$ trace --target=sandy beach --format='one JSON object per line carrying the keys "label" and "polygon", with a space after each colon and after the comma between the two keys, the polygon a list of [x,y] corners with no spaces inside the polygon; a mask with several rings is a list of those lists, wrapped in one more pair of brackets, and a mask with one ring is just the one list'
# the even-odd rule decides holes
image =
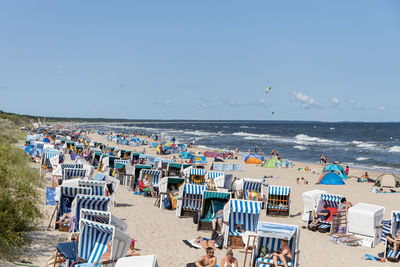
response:
{"label": "sandy beach", "polygon": [[[159,266],[186,266],[187,262],[193,262],[206,252],[202,249],[189,248],[183,241],[201,236],[210,237],[211,233],[207,231],[197,231],[196,227],[191,218],[180,218],[175,215],[175,211],[164,210],[154,206],[155,198],[148,198],[135,195],[124,186],[120,186],[116,196],[117,206],[111,209],[112,213],[126,222],[128,226],[127,234],[136,239],[136,246],[142,255],[157,254]],[[235,177],[244,178],[252,178],[272,175],[279,179],[269,179],[268,183],[274,185],[283,185],[292,187],[291,200],[291,218],[286,218],[266,216],[264,209],[261,213],[260,220],[264,221],[275,222],[298,225],[300,228],[306,224],[300,219],[303,211],[303,192],[318,189],[326,190],[330,193],[343,195],[354,204],[361,202],[385,206],[385,219],[390,218],[390,211],[399,209],[400,194],[374,194],[369,192],[372,185],[367,183],[357,183],[355,178],[348,179],[345,186],[317,185],[315,183],[320,175],[322,169],[321,165],[295,162],[293,168],[282,168],[268,169],[253,165],[246,165],[240,158],[237,160],[227,160],[231,163],[237,163],[243,165],[243,172],[237,172],[233,173]],[[328,235],[301,229],[299,266],[381,266],[381,263],[362,260],[362,256],[367,253],[376,255],[384,250],[383,242],[374,248],[359,247],[350,247],[332,243]],[[45,266],[46,260],[55,253],[55,247],[57,243],[66,240],[67,234],[52,230],[50,231],[45,230],[32,233],[32,243],[27,252],[26,258],[41,266]],[[155,155],[156,151],[148,146],[140,147],[120,146],[119,148],[139,152],[146,148],[146,154]],[[48,206],[43,206],[44,216],[42,228],[46,228],[54,207]],[[96,134],[92,134],[88,137],[93,140],[115,146],[115,144],[107,142],[105,138]],[[244,255],[235,249],[233,255],[239,259],[239,266],[243,265]],[[301,184],[296,184],[296,177],[303,177],[309,181],[309,185]],[[216,254],[219,264],[227,250],[216,250]],[[365,171],[361,170],[351,169],[350,176],[359,176]],[[315,170],[315,174],[305,171],[298,171],[298,168],[306,168]],[[199,148],[190,148],[194,153],[206,151]],[[375,178],[379,173],[369,172],[371,177]],[[206,169],[209,170],[212,162],[210,157]]]}

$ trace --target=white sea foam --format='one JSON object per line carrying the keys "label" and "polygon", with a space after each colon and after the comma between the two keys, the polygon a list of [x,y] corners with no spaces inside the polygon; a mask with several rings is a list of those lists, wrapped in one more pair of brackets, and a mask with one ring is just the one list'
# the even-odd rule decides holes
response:
{"label": "white sea foam", "polygon": [[364,161],[369,159],[371,158],[363,157],[357,157],[356,160],[359,161]]}
{"label": "white sea foam", "polygon": [[308,148],[304,146],[299,145],[297,145],[295,146],[293,147],[300,150],[307,150]]}
{"label": "white sea foam", "polygon": [[308,143],[314,143],[327,144],[331,144],[338,143],[332,140],[321,138],[309,136],[305,134],[299,134],[295,136],[295,139],[298,141],[296,142],[301,144]]}
{"label": "white sea foam", "polygon": [[354,146],[361,148],[372,149],[376,148],[377,145],[372,143],[363,142],[361,141],[354,140],[348,144]]}
{"label": "white sea foam", "polygon": [[400,146],[393,146],[389,148],[389,152],[400,152]]}

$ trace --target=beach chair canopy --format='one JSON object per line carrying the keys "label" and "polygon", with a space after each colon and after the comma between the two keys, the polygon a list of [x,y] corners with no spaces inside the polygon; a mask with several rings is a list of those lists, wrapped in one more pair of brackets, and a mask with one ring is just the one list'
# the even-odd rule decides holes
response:
{"label": "beach chair canopy", "polygon": [[98,262],[103,254],[107,250],[107,245],[110,241],[112,242],[111,251],[111,260],[116,260],[126,255],[126,253],[128,250],[130,242],[130,237],[121,231],[120,231],[113,226],[94,222],[83,219],[81,222],[81,229],[80,240],[78,248],[78,257],[87,260],[87,263],[93,263]]}
{"label": "beach chair canopy", "polygon": [[226,192],[208,191],[204,191],[203,194],[203,198],[204,200],[209,199],[230,199],[231,195],[231,194]]}
{"label": "beach chair canopy", "polygon": [[90,196],[78,194],[73,201],[71,210],[72,212],[72,216],[75,217],[75,224],[74,231],[77,231],[78,229],[79,224],[80,220],[80,210],[84,208],[87,209],[104,211],[108,211],[109,210],[110,202],[111,201],[110,197]]}
{"label": "beach chair canopy", "polygon": [[58,150],[54,150],[44,149],[43,152],[44,156],[46,159],[50,159],[59,155],[63,153],[62,152]]}
{"label": "beach chair canopy", "polygon": [[193,168],[191,169],[190,170],[190,175],[195,175],[204,176],[205,174],[205,169]]}
{"label": "beach chair canopy", "polygon": [[63,180],[66,179],[71,179],[75,177],[85,177],[86,175],[86,171],[85,169],[69,168],[65,168],[63,171]]}
{"label": "beach chair canopy", "polygon": [[122,160],[118,159],[119,160],[114,160],[114,168],[119,169],[123,169],[121,168],[125,167],[125,165],[129,164],[130,161],[126,160]]}
{"label": "beach chair canopy", "polygon": [[293,225],[287,225],[260,221],[258,224],[257,228],[258,236],[267,237],[277,238],[279,239],[290,240],[296,233],[298,229],[298,227]]}
{"label": "beach chair canopy", "polygon": [[206,189],[207,191],[207,187],[204,185],[189,184],[185,184],[184,187],[184,192],[185,194],[196,195],[202,195],[202,194]]}
{"label": "beach chair canopy", "polygon": [[[327,194],[321,194],[320,200],[321,198],[320,204],[319,206],[323,206],[321,204],[324,203],[326,203],[328,206],[329,207],[337,208],[339,205],[340,201],[342,198],[343,197],[339,195]],[[321,210],[316,210],[319,212]],[[321,208],[319,207],[318,207],[318,209]]]}
{"label": "beach chair canopy", "polygon": [[92,189],[92,195],[103,196],[107,195],[106,194],[106,183],[103,181],[85,180],[81,180],[78,182],[78,186],[81,187],[88,187]]}
{"label": "beach chair canopy", "polygon": [[124,232],[127,228],[127,223],[115,216],[111,213],[106,211],[102,211],[86,209],[81,209],[81,212],[80,217],[82,221],[83,219],[104,224],[111,225]]}
{"label": "beach chair canopy", "polygon": [[209,171],[208,173],[207,171],[207,178],[211,178],[212,179],[218,177],[226,175],[224,173],[224,172],[213,171]]}
{"label": "beach chair canopy", "polygon": [[269,185],[268,188],[268,193],[269,195],[273,195],[286,196],[290,194],[290,187],[282,186],[277,186]]}
{"label": "beach chair canopy", "polygon": [[168,169],[173,168],[177,169],[181,169],[182,168],[182,164],[180,163],[169,163],[168,165]]}

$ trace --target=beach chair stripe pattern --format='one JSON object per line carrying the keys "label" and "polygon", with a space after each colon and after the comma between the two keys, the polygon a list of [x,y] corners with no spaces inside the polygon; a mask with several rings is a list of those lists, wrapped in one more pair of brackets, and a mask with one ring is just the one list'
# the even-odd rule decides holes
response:
{"label": "beach chair stripe pattern", "polygon": [[202,205],[202,193],[208,188],[204,185],[186,184],[185,185],[184,190],[182,198],[182,209],[187,210],[196,211],[201,209]]}
{"label": "beach chair stripe pattern", "polygon": [[382,224],[383,228],[382,226],[381,242],[385,243],[386,241],[386,234],[390,233],[391,227],[391,220],[382,220]]}
{"label": "beach chair stripe pattern", "polygon": [[204,176],[205,174],[205,169],[192,168],[190,171],[190,175],[197,175]]}
{"label": "beach chair stripe pattern", "polygon": [[110,212],[91,210],[85,209],[81,209],[81,213],[80,217],[82,221],[83,219],[104,224],[110,224],[111,218],[111,214]]}
{"label": "beach chair stripe pattern", "polygon": [[236,231],[234,226],[238,224],[240,225],[244,225],[244,229],[247,231],[255,231],[257,227],[260,212],[262,203],[257,201],[252,201],[232,199],[231,202],[231,210],[229,220],[229,235],[239,236],[239,235],[243,234]]}
{"label": "beach chair stripe pattern", "polygon": [[229,199],[230,197],[230,193],[222,192],[213,191],[209,191],[205,190],[203,193],[203,199],[215,198],[220,199]]}
{"label": "beach chair stripe pattern", "polygon": [[321,194],[321,200],[324,200],[325,202],[329,207],[338,208],[340,201],[342,198],[343,197],[339,195],[327,194]]}
{"label": "beach chair stripe pattern", "polygon": [[262,188],[262,181],[254,181],[246,180],[246,178],[243,182],[243,185],[244,199],[248,199],[249,197],[249,191],[257,191],[257,193],[260,193]]}
{"label": "beach chair stripe pattern", "polygon": [[[394,236],[396,235],[396,233],[400,228],[400,212],[398,211],[393,211],[392,213],[392,217],[391,221],[392,225],[391,224],[391,229],[390,233]],[[387,254],[386,257],[389,258],[399,258],[400,256],[400,249],[397,249],[397,251],[394,251],[394,249],[387,249],[388,245],[388,243],[386,243]]]}
{"label": "beach chair stripe pattern", "polygon": [[[260,243],[259,248],[263,247],[263,246],[267,247],[270,251],[277,251],[280,249],[281,245],[280,239],[276,238],[268,237],[258,237],[260,238],[259,245]],[[273,265],[273,261],[272,259],[258,258],[256,260],[256,265],[257,267],[266,266],[270,267],[272,263]],[[294,238],[291,238],[289,242],[289,246],[291,251],[292,251],[292,255],[295,251],[295,245]],[[294,261],[290,262],[288,262],[288,266],[294,266]],[[278,263],[279,265],[283,265],[283,263],[279,261]]]}
{"label": "beach chair stripe pattern", "polygon": [[85,177],[86,174],[86,170],[85,169],[69,168],[65,168],[63,172],[63,179],[71,179],[75,177]]}
{"label": "beach chair stripe pattern", "polygon": [[81,169],[83,168],[83,164],[75,163],[62,163],[61,166],[62,172],[63,172],[65,168],[72,168]]}
{"label": "beach chair stripe pattern", "polygon": [[153,185],[158,185],[161,174],[161,171],[157,170],[147,169],[142,169],[141,171],[143,175],[151,175],[153,177],[152,182]]}
{"label": "beach chair stripe pattern", "polygon": [[[79,225],[80,219],[80,210],[84,208],[84,209],[97,210],[104,211],[108,211],[111,199],[108,197],[90,196],[82,195],[78,194],[75,198],[74,200],[76,209],[73,211],[76,218],[75,231],[77,230]],[[74,208],[74,204],[73,202],[73,206]]]}
{"label": "beach chair stripe pattern", "polygon": [[81,187],[73,187],[61,186],[60,192],[60,196],[63,197],[63,196],[70,197],[74,197],[79,194],[84,195],[91,195],[91,188]]}
{"label": "beach chair stripe pattern", "polygon": [[92,188],[92,195],[102,196],[106,195],[106,183],[102,181],[85,180],[82,180],[78,181],[78,186],[81,187],[87,187]]}
{"label": "beach chair stripe pattern", "polygon": [[216,178],[220,176],[223,176],[224,174],[224,172],[209,171],[208,173],[207,171],[207,178],[212,179]]}
{"label": "beach chair stripe pattern", "polygon": [[290,187],[280,186],[274,186],[270,185],[268,188],[268,192],[271,196],[272,195],[286,196],[290,194]]}
{"label": "beach chair stripe pattern", "polygon": [[43,151],[43,153],[46,159],[50,159],[56,156],[61,154],[62,152],[58,150],[47,150],[47,149]]}
{"label": "beach chair stripe pattern", "polygon": [[103,254],[107,248],[107,243],[112,240],[113,232],[114,227],[98,223],[92,222],[85,220],[81,220],[81,229],[82,229],[80,241],[78,249],[78,253],[81,258],[87,260],[87,263],[91,263],[98,262]]}

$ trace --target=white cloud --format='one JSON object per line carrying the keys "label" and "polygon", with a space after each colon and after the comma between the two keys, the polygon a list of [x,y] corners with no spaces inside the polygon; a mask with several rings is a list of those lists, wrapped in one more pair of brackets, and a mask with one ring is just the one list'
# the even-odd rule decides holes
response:
{"label": "white cloud", "polygon": [[165,99],[163,100],[158,100],[154,101],[154,104],[162,106],[172,106],[173,104],[173,102],[169,99]]}
{"label": "white cloud", "polygon": [[347,102],[350,102],[348,103],[352,105],[356,103],[355,100],[351,99]]}
{"label": "white cloud", "polygon": [[338,105],[339,103],[339,99],[335,97],[334,96],[331,100],[331,101],[333,104],[334,105]]}
{"label": "white cloud", "polygon": [[318,106],[318,103],[312,98],[300,92],[297,92],[293,91],[292,94],[292,99],[301,103],[301,108],[303,109],[307,109]]}
{"label": "white cloud", "polygon": [[385,109],[385,107],[383,106],[381,106],[379,107],[378,108],[379,111],[384,111]]}
{"label": "white cloud", "polygon": [[59,69],[57,71],[58,76],[59,74],[60,76],[63,72],[63,70]]}
{"label": "white cloud", "polygon": [[213,104],[209,103],[201,103],[201,107],[202,107],[206,109],[216,108],[215,107]]}

